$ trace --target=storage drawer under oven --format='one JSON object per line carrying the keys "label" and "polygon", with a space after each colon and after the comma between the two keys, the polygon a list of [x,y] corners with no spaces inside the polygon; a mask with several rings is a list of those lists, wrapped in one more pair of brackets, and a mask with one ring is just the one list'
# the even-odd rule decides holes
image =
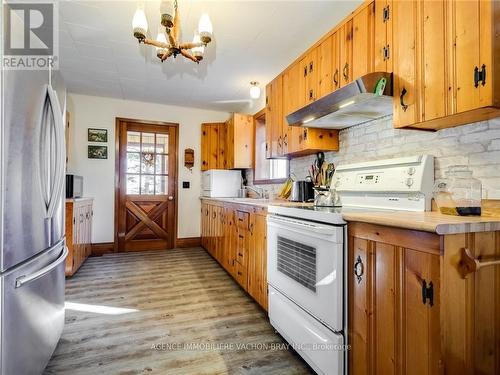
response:
{"label": "storage drawer under oven", "polygon": [[268,234],[267,238],[268,248],[268,283],[273,287],[321,321],[333,331],[339,332],[343,330],[344,294],[343,268],[344,262],[343,227],[300,221],[292,218],[293,222],[287,219],[270,215],[268,219]]}
{"label": "storage drawer under oven", "polygon": [[304,359],[318,374],[331,375],[344,374],[344,339],[342,335],[334,333],[313,318],[280,293],[273,288],[269,286],[269,315],[271,324]]}

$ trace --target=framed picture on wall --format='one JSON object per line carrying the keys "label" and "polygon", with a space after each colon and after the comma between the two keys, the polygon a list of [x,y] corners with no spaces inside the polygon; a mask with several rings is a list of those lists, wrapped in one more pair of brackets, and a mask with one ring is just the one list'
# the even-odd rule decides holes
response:
{"label": "framed picture on wall", "polygon": [[88,146],[88,158],[91,159],[107,159],[108,157],[108,150],[107,146],[89,145]]}
{"label": "framed picture on wall", "polygon": [[108,140],[108,130],[106,129],[89,128],[88,131],[88,141],[91,142],[99,142],[106,143]]}

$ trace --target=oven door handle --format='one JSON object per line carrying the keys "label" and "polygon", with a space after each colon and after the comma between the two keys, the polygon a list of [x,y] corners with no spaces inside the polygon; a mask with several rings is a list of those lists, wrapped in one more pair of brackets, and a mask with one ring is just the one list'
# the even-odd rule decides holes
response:
{"label": "oven door handle", "polygon": [[339,229],[336,227],[312,222],[308,222],[300,220],[272,215],[274,216],[267,216],[268,224],[276,226],[285,229],[296,229],[310,233],[314,233],[322,235],[335,235]]}

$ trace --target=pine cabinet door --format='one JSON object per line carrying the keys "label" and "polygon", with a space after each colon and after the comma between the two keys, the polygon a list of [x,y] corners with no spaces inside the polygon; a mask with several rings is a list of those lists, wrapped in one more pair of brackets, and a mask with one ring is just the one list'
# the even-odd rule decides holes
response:
{"label": "pine cabinet door", "polygon": [[340,27],[339,32],[339,40],[340,62],[340,88],[346,85],[352,81],[352,59],[353,49],[352,40],[353,24],[352,20],[348,20],[344,25]]}
{"label": "pine cabinet door", "polygon": [[319,98],[333,91],[333,67],[338,64],[334,64],[335,51],[333,47],[333,35],[324,40],[318,47],[317,52],[318,83],[317,96]]}
{"label": "pine cabinet door", "polygon": [[352,22],[352,81],[364,75],[373,71],[373,60],[374,38],[374,3],[371,3],[353,17]]}

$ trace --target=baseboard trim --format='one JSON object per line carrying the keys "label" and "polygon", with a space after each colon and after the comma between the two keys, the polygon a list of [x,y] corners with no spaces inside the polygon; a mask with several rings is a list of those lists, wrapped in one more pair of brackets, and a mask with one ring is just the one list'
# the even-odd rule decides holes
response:
{"label": "baseboard trim", "polygon": [[199,237],[189,237],[187,238],[177,238],[176,243],[176,248],[181,248],[200,247],[201,245],[201,238]]}
{"label": "baseboard trim", "polygon": [[112,253],[114,252],[114,242],[106,242],[104,243],[92,243],[91,246],[91,256],[102,256],[103,254]]}

